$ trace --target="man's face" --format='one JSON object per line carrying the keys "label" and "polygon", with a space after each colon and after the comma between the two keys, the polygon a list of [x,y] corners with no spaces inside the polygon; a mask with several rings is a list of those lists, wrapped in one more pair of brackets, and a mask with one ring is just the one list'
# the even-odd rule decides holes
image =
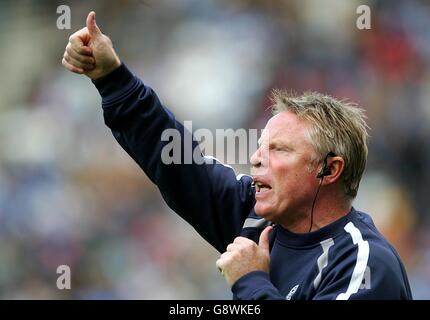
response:
{"label": "man's face", "polygon": [[305,120],[299,118],[292,112],[286,111],[273,116],[268,122],[259,141],[260,146],[251,158],[252,167],[251,172],[255,182],[256,194],[255,212],[260,216],[277,223],[292,226],[307,216],[310,212],[313,198],[319,181],[316,177],[318,169],[311,166],[311,161],[314,154],[313,148],[307,140],[306,135],[309,125]]}

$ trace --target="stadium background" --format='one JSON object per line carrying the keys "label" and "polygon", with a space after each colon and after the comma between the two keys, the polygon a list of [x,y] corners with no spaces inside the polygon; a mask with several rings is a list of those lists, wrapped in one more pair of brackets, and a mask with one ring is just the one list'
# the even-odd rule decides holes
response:
{"label": "stadium background", "polygon": [[[419,299],[430,299],[430,221],[427,203],[430,183],[430,171],[426,166],[430,160],[430,4],[426,1],[255,0],[51,1],[21,1],[0,1],[0,299],[90,299],[94,298],[167,299],[202,299],[231,298],[230,291],[215,267],[218,254],[199,237],[196,232],[168,209],[156,189],[116,143],[103,122],[99,96],[89,79],[69,73],[61,66],[61,58],[69,35],[84,25],[87,12],[96,10],[98,23],[104,33],[110,35],[119,54],[129,67],[155,89],[163,101],[183,120],[193,120],[196,126],[211,128],[262,128],[269,116],[267,95],[272,87],[285,87],[300,92],[311,89],[356,101],[365,107],[371,131],[369,162],[355,206],[371,213],[380,229],[398,250],[406,265],[414,296]],[[368,4],[372,11],[371,30],[360,31],[355,27],[357,5]],[[56,267],[63,264],[70,265],[72,273],[72,289],[60,291],[56,287]],[[59,4],[69,5],[72,13],[72,30],[58,30],[56,9]],[[236,167],[240,172],[248,172],[248,166]]]}

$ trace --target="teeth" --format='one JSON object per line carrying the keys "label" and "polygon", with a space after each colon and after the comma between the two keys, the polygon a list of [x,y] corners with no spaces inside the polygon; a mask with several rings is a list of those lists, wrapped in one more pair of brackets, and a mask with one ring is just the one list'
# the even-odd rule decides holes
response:
{"label": "teeth", "polygon": [[254,182],[253,184],[255,187],[257,192],[267,191],[271,189],[271,188],[265,185],[261,182],[257,181],[258,182]]}
{"label": "teeth", "polygon": [[257,182],[256,184],[255,182],[256,191],[258,192],[270,190],[271,188],[268,187],[263,185],[262,183]]}

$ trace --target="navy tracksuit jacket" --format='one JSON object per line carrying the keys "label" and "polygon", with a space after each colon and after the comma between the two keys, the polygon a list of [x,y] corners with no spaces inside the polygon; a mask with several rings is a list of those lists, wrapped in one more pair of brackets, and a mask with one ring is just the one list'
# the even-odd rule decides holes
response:
{"label": "navy tracksuit jacket", "polygon": [[[156,185],[169,206],[196,229],[198,233],[220,252],[240,234],[257,242],[261,232],[268,222],[256,215],[253,208],[255,201],[251,177],[244,175],[236,176],[232,168],[199,153],[202,164],[162,164],[161,151],[168,142],[161,139],[162,132],[166,129],[177,129],[183,139],[192,136],[160,102],[153,90],[145,85],[123,65],[110,74],[93,82],[101,94],[105,123],[112,131],[115,138],[129,155],[133,158]],[[329,225],[309,234],[294,234],[276,224],[271,234],[271,252],[270,273],[256,271],[243,276],[232,286],[234,299],[336,299],[340,300],[355,299],[413,299],[404,267],[397,253],[378,231],[368,215],[353,208],[349,214]],[[193,141],[192,148],[198,148],[197,142]]]}

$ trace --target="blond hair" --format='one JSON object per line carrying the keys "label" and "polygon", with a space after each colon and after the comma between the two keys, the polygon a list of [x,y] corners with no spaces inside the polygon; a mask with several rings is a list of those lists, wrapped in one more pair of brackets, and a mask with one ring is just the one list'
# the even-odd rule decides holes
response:
{"label": "blond hair", "polygon": [[346,195],[354,198],[357,194],[361,178],[365,168],[368,152],[367,143],[369,135],[367,131],[368,127],[365,121],[364,110],[354,103],[338,100],[330,96],[321,94],[316,92],[307,92],[300,96],[289,93],[283,90],[274,90],[271,97],[273,102],[272,111],[274,115],[284,111],[289,111],[294,113],[300,118],[306,119],[311,125],[307,138],[311,145],[313,146],[316,153],[314,162],[319,162],[326,156],[328,152],[334,152],[337,156],[341,156],[345,161],[345,167],[341,177],[345,190]]}

